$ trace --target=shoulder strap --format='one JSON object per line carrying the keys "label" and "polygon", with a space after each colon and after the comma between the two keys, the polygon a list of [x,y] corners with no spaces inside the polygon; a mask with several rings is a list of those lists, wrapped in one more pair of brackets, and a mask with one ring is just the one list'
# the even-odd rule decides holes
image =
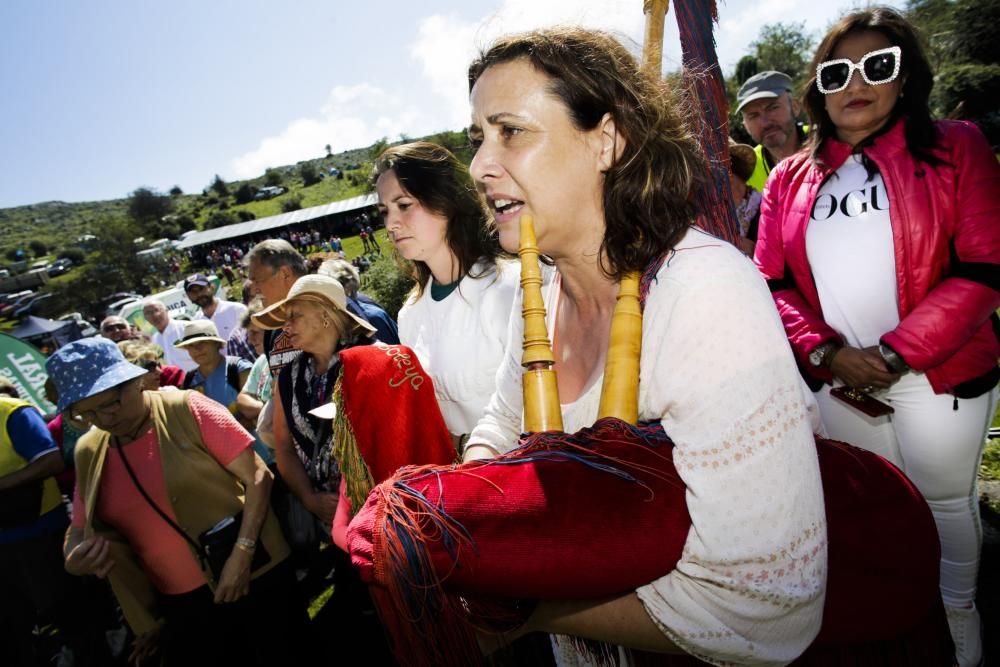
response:
{"label": "shoulder strap", "polygon": [[167,524],[187,541],[203,561],[206,557],[203,548],[194,540],[178,525],[153,501],[139,482],[125,455],[121,447],[112,447],[117,450],[120,458],[130,478],[136,488],[145,500],[150,506]]}

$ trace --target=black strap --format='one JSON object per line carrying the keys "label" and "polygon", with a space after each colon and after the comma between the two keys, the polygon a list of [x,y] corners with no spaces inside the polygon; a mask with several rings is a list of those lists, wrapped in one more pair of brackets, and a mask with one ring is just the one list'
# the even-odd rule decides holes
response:
{"label": "black strap", "polygon": [[204,551],[201,545],[194,540],[178,525],[153,501],[139,482],[125,455],[120,446],[112,448],[117,450],[124,466],[135,487],[146,501],[156,512],[162,519],[166,522],[194,548],[200,559],[204,560],[207,556]]}

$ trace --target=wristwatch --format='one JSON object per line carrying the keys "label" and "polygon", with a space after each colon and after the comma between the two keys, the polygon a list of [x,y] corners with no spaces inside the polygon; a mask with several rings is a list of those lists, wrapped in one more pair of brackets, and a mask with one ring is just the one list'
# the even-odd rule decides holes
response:
{"label": "wristwatch", "polygon": [[884,343],[880,343],[878,349],[880,355],[892,372],[899,374],[903,374],[911,370],[903,358],[893,349]]}
{"label": "wristwatch", "polygon": [[818,346],[811,351],[808,358],[811,365],[816,368],[824,367],[828,369],[834,354],[843,346],[835,342],[828,342]]}

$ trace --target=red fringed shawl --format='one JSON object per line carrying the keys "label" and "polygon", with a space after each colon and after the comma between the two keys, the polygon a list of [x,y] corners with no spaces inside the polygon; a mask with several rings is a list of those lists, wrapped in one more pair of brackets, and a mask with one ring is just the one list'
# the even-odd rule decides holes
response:
{"label": "red fringed shawl", "polygon": [[[670,572],[678,561],[690,526],[682,483],[672,463],[672,444],[659,427],[636,428],[613,419],[605,419],[574,435],[547,433],[526,436],[519,449],[496,459],[450,467],[430,466],[404,470],[377,487],[351,525],[349,538],[352,560],[366,581],[376,584],[376,597],[400,659],[407,664],[467,664],[475,655],[474,629],[518,622],[517,599],[591,598],[630,591]],[[935,525],[921,494],[898,469],[877,455],[839,442],[816,439],[827,510],[829,553],[829,575],[823,625],[814,647],[843,646],[892,640],[927,621],[938,603],[938,543]],[[930,635],[943,628],[930,624]],[[930,643],[945,641],[931,635]]]}
{"label": "red fringed shawl", "polygon": [[433,384],[411,349],[401,345],[374,344],[349,348],[340,352],[341,373],[334,391],[333,401],[337,407],[334,426],[334,452],[347,486],[349,500],[354,508],[360,508],[374,485],[388,478],[401,467],[413,464],[448,464],[455,461],[456,453],[436,400]]}

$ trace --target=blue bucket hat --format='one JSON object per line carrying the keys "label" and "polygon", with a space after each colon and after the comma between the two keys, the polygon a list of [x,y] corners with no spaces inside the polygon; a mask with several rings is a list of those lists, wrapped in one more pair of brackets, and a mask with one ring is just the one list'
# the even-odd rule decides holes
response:
{"label": "blue bucket hat", "polygon": [[90,397],[147,373],[146,369],[132,364],[127,361],[115,343],[103,337],[93,337],[72,342],[55,351],[46,361],[46,368],[58,391],[58,411],[63,412],[72,404]]}

